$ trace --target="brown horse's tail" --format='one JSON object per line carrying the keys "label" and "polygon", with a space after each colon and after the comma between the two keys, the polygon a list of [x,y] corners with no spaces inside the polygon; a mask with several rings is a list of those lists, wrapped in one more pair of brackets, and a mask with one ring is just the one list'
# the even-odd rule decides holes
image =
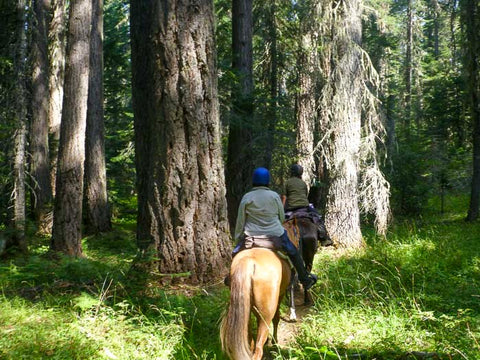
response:
{"label": "brown horse's tail", "polygon": [[252,356],[252,352],[249,345],[249,325],[251,301],[252,279],[255,269],[255,264],[252,258],[242,258],[232,269],[231,278],[231,290],[229,306],[220,326],[220,336],[223,350],[231,359],[240,360],[249,360]]}

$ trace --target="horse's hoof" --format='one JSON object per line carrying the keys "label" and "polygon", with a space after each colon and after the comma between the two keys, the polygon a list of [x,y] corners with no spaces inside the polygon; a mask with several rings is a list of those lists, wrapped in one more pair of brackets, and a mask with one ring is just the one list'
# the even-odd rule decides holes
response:
{"label": "horse's hoof", "polygon": [[296,322],[297,320],[296,312],[294,308],[290,308],[290,315],[289,322]]}

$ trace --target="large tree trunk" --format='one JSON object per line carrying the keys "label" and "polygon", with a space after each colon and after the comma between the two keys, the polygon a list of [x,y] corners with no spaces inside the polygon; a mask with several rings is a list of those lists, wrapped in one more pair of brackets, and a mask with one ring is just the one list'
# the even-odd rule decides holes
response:
{"label": "large tree trunk", "polygon": [[297,108],[296,120],[297,124],[296,143],[298,158],[298,163],[304,168],[303,179],[307,184],[311,184],[316,175],[315,152],[315,125],[317,118],[317,95],[315,69],[318,64],[318,58],[312,20],[316,18],[313,12],[305,10],[300,14],[303,14],[300,23],[300,45],[298,63],[298,85]]}
{"label": "large tree trunk", "polygon": [[471,186],[470,204],[467,217],[467,221],[473,221],[477,219],[479,215],[480,197],[480,34],[480,6],[476,0],[466,0],[464,6],[464,14],[466,37],[466,66],[469,103],[471,119],[473,126],[473,172]]}
{"label": "large tree trunk", "polygon": [[232,67],[237,76],[237,81],[232,91],[232,110],[229,128],[227,162],[226,167],[227,196],[228,204],[228,214],[231,227],[233,230],[240,200],[244,193],[251,185],[251,178],[254,166],[253,153],[253,87],[253,57],[252,38],[253,30],[252,0],[232,0]]}
{"label": "large tree trunk", "polygon": [[[230,252],[224,178],[222,160],[215,60],[213,5],[210,0],[191,1],[131,0],[132,58],[138,200],[137,240],[142,256],[137,263],[143,270],[171,274],[188,274],[191,282],[206,282],[226,272]],[[167,276],[163,279],[167,281],[171,278]]]}
{"label": "large tree trunk", "polygon": [[85,190],[85,219],[87,231],[92,233],[105,232],[111,229],[110,213],[107,194],[107,187],[104,140],[105,133],[104,124],[103,89],[103,0],[93,0],[92,28],[91,39],[90,68],[90,75],[88,95],[87,125],[86,132]]}
{"label": "large tree trunk", "polygon": [[49,101],[48,80],[48,58],[47,29],[45,15],[45,11],[49,5],[43,0],[34,0],[34,21],[32,51],[32,118],[30,142],[31,152],[31,173],[34,183],[32,187],[33,191],[32,202],[33,213],[41,232],[46,233],[50,231],[51,227],[49,214],[52,195],[50,177],[50,172],[48,136],[48,105]]}
{"label": "large tree trunk", "polygon": [[359,155],[361,138],[361,118],[362,110],[361,97],[363,89],[360,46],[361,42],[361,5],[359,0],[348,0],[341,3],[334,1],[326,2],[324,12],[324,34],[331,42],[326,45],[328,49],[323,56],[322,67],[326,76],[326,82],[322,89],[321,126],[327,140],[322,144],[325,151],[330,180],[330,184],[327,202],[326,227],[333,241],[340,246],[352,248],[364,246],[360,226],[360,219],[358,181],[358,175],[360,163]]}
{"label": "large tree trunk", "polygon": [[17,247],[23,252],[27,252],[27,246],[25,238],[25,229],[26,213],[25,206],[26,202],[25,181],[26,147],[27,128],[26,79],[26,68],[25,64],[26,52],[25,13],[25,8],[26,4],[24,0],[19,0],[17,5],[16,44],[14,61],[15,73],[17,79],[17,83],[15,96],[16,116],[16,127],[14,143],[14,158],[13,165],[14,187],[12,196],[13,202],[13,224],[15,231],[12,240],[9,245]]}
{"label": "large tree trunk", "polygon": [[271,2],[269,7],[268,26],[269,37],[268,41],[270,45],[269,51],[270,55],[270,80],[269,84],[270,88],[270,98],[267,115],[268,117],[266,143],[266,147],[263,165],[267,168],[271,167],[273,153],[275,142],[275,132],[277,120],[278,96],[278,65],[277,42],[276,0],[270,0]]}
{"label": "large tree trunk", "polygon": [[58,165],[56,184],[56,194],[54,212],[54,219],[51,249],[73,256],[82,256],[81,238],[83,187],[85,148],[85,136],[89,74],[89,65],[91,17],[92,13],[91,0],[74,0],[70,2],[67,53],[66,61],[64,98],[61,124]]}
{"label": "large tree trunk", "polygon": [[65,0],[53,0],[51,4],[52,12],[52,16],[49,27],[49,52],[50,58],[49,87],[50,95],[49,102],[48,119],[50,138],[49,146],[50,150],[50,178],[52,194],[55,194],[55,184],[58,155],[58,148],[60,136],[60,127],[62,111],[64,84],[65,56],[66,45],[65,36],[66,19]]}

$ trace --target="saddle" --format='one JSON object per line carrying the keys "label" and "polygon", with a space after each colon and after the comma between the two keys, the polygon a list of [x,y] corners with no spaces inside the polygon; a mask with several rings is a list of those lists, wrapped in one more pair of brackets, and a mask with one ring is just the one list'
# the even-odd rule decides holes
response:
{"label": "saddle", "polygon": [[307,206],[309,207],[303,207],[290,210],[285,212],[285,216],[286,220],[292,219],[294,217],[299,218],[303,218],[308,219],[312,222],[317,225],[321,225],[323,222],[323,217],[318,213],[316,209],[311,206]]}
{"label": "saddle", "polygon": [[282,246],[280,237],[274,236],[262,235],[256,236],[245,236],[241,249],[242,250],[253,248],[264,248],[275,251],[279,251],[282,250]]}
{"label": "saddle", "polygon": [[285,217],[287,221],[294,218],[301,218],[306,219],[310,221],[317,226],[318,230],[318,239],[329,239],[326,229],[325,225],[325,221],[322,215],[318,213],[318,212],[311,204],[307,207],[303,207],[290,210],[285,212]]}

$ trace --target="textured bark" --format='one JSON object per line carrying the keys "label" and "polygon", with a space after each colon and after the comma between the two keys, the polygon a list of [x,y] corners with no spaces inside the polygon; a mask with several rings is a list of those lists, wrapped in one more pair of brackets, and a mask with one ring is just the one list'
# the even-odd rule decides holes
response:
{"label": "textured bark", "polygon": [[440,54],[439,50],[440,34],[439,35],[440,29],[440,16],[441,8],[439,3],[438,0],[432,0],[431,6],[432,6],[434,26],[433,32],[434,42],[434,55],[437,60]]}
{"label": "textured bark", "polygon": [[48,119],[50,138],[49,146],[50,150],[50,178],[52,194],[55,194],[55,183],[58,155],[58,148],[60,136],[60,126],[62,113],[62,109],[64,85],[65,59],[66,46],[65,35],[66,19],[65,0],[53,0],[51,4],[52,12],[52,17],[49,26],[48,37],[49,35],[49,50],[50,70],[48,79],[50,96],[49,100]]}
{"label": "textured bark", "polygon": [[253,170],[253,125],[252,121],[253,115],[253,58],[252,35],[253,23],[252,16],[252,0],[232,0],[232,68],[238,77],[238,81],[232,91],[232,111],[229,127],[228,148],[226,170],[227,194],[229,219],[231,229],[234,225],[240,201],[244,193],[251,185],[251,177]]}
{"label": "textured bark", "polygon": [[264,159],[264,165],[267,169],[271,167],[272,158],[275,144],[275,132],[277,121],[278,95],[278,70],[277,37],[276,4],[275,0],[271,0],[268,22],[268,29],[269,37],[268,41],[270,45],[269,54],[270,52],[270,80],[269,84],[270,88],[270,100],[267,114],[268,118],[268,127],[266,143],[266,149]]}
{"label": "textured bark", "polygon": [[7,245],[17,246],[21,251],[27,252],[27,246],[25,236],[25,223],[26,219],[25,204],[26,199],[25,190],[26,139],[27,133],[26,119],[27,117],[26,90],[26,63],[25,65],[26,51],[25,16],[25,10],[26,2],[23,0],[19,0],[17,4],[16,42],[15,59],[15,72],[18,83],[17,83],[15,96],[16,116],[16,127],[14,145],[14,160],[13,165],[14,187],[12,196],[13,202],[13,224],[15,231],[12,241]]}
{"label": "textured bark", "polygon": [[93,0],[92,23],[90,62],[87,120],[85,152],[86,150],[85,173],[85,219],[87,231],[92,233],[105,232],[111,230],[111,220],[107,194],[107,186],[105,156],[105,140],[103,94],[103,0]]}
{"label": "textured bark", "polygon": [[471,187],[470,203],[467,218],[468,221],[473,221],[479,218],[480,196],[480,34],[480,6],[476,0],[466,0],[464,6],[464,14],[466,37],[466,69],[470,114],[473,127],[472,137],[473,147],[473,171]]}
{"label": "textured bark", "polygon": [[56,194],[54,212],[54,219],[51,249],[73,256],[82,256],[81,236],[84,167],[85,151],[85,136],[89,74],[89,59],[90,47],[89,43],[92,11],[91,0],[75,0],[70,2],[67,53],[66,61],[63,109],[61,122],[58,167],[56,181]]}
{"label": "textured bark", "polygon": [[[363,77],[361,63],[362,54],[360,49],[361,41],[361,3],[357,0],[348,0],[341,3],[334,1],[324,3],[325,24],[324,28],[325,34],[331,43],[326,44],[328,50],[323,54],[322,67],[327,77],[325,85],[322,90],[321,126],[327,138],[323,144],[329,172],[330,182],[327,204],[326,225],[330,236],[335,243],[342,247],[354,248],[363,246],[363,241],[360,229],[360,217],[358,183],[358,176],[360,161],[361,125]],[[330,23],[328,19],[334,22],[334,26]]]}
{"label": "textured bark", "polygon": [[47,31],[45,15],[45,11],[48,5],[44,0],[34,0],[34,21],[32,51],[32,117],[30,143],[31,151],[31,174],[34,181],[33,187],[32,206],[35,219],[41,232],[48,233],[51,228],[51,217],[48,216],[52,199],[52,195],[50,177],[50,169],[48,139],[48,106],[49,102],[48,79],[48,58]]}
{"label": "textured bark", "polygon": [[314,205],[316,209],[324,213],[328,191],[328,174],[324,159],[324,154],[320,152],[317,143],[324,135],[318,126],[319,94],[322,84],[322,74],[318,71],[320,66],[318,49],[319,41],[318,37],[319,27],[319,1],[314,0],[303,3],[300,7],[300,31],[298,61],[298,87],[296,117],[297,128],[296,145],[298,162],[304,169],[303,179],[307,184],[311,185],[308,197],[310,203]]}
{"label": "textured bark", "polygon": [[410,127],[412,115],[412,92],[413,70],[413,0],[408,0],[407,7],[407,35],[405,47],[406,48],[405,61],[404,79],[405,83],[405,99],[404,97],[405,106],[404,127],[406,136],[408,137],[410,133]]}
{"label": "textured bark", "polygon": [[[226,272],[230,252],[220,136],[220,130],[215,61],[213,6],[210,0],[190,1],[131,0],[132,58],[138,200],[137,242],[142,255],[139,259],[141,268],[166,274],[188,274],[190,282],[206,282]],[[164,276],[166,282],[170,276]]]}
{"label": "textured bark", "polygon": [[316,175],[315,154],[315,147],[314,138],[317,106],[315,80],[314,76],[317,63],[314,42],[312,35],[312,29],[306,25],[310,23],[302,20],[301,35],[301,47],[299,53],[298,70],[299,68],[299,81],[298,79],[299,92],[297,100],[297,131],[296,144],[298,156],[298,163],[304,168],[303,179],[307,184],[311,184]]}

